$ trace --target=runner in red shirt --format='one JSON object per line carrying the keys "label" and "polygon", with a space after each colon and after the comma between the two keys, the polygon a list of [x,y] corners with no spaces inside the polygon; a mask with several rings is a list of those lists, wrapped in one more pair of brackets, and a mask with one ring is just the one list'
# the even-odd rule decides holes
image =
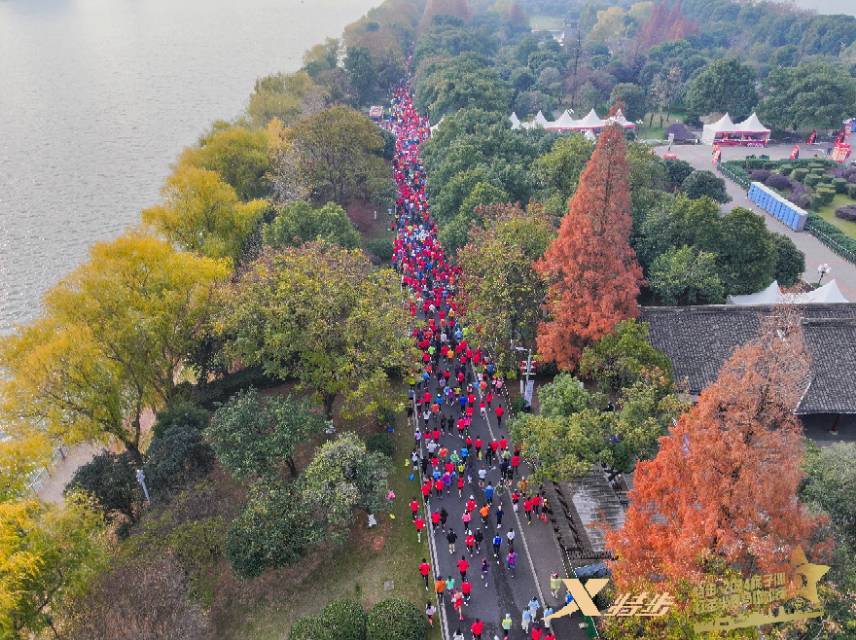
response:
{"label": "runner in red shirt", "polygon": [[440,514],[437,510],[431,513],[432,528],[435,532],[440,524]]}
{"label": "runner in red shirt", "polygon": [[525,513],[527,517],[529,526],[532,524],[532,518],[533,504],[531,499],[526,499],[523,504]]}
{"label": "runner in red shirt", "polygon": [[471,630],[474,640],[480,640],[484,629],[484,623],[477,617],[475,621],[471,626]]}
{"label": "runner in red shirt", "polygon": [[475,537],[471,530],[467,530],[465,538],[465,544],[471,556],[473,555],[475,544]]}
{"label": "runner in red shirt", "polygon": [[429,577],[431,570],[430,566],[424,558],[418,568],[420,574],[423,578],[425,583],[425,589],[428,590],[429,588]]}
{"label": "runner in red shirt", "polygon": [[497,423],[498,427],[501,427],[502,422],[502,418],[504,414],[504,410],[501,404],[499,404],[494,411],[497,419]]}
{"label": "runner in red shirt", "polygon": [[421,542],[421,534],[425,527],[425,523],[424,518],[418,517],[413,521],[417,534],[418,542],[422,543]]}
{"label": "runner in red shirt", "polygon": [[413,498],[409,504],[411,512],[412,519],[416,519],[420,506],[416,498]]}
{"label": "runner in red shirt", "polygon": [[[469,563],[463,555],[462,555],[460,560],[457,563],[457,567],[460,573],[462,580],[466,578],[466,574],[469,568]],[[427,578],[426,580],[426,589],[427,587]]]}
{"label": "runner in red shirt", "polygon": [[461,591],[464,597],[465,604],[469,604],[471,598],[472,588],[472,584],[467,580],[462,580],[461,585]]}
{"label": "runner in red shirt", "polygon": [[511,458],[511,462],[512,478],[515,477],[516,473],[521,461],[521,458],[519,449],[515,449],[515,451]]}

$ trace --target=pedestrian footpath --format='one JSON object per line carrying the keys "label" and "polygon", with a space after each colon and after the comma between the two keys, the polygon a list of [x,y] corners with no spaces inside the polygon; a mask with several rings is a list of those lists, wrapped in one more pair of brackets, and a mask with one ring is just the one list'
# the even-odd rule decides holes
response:
{"label": "pedestrian footpath", "polygon": [[403,85],[394,92],[386,126],[396,137],[393,173],[397,188],[395,236],[392,261],[410,298],[410,312],[414,322],[413,336],[421,355],[421,369],[410,378],[408,412],[413,429],[413,496],[404,496],[410,504],[415,537],[428,537],[431,558],[417,568],[429,595],[436,598],[436,608],[445,640],[509,638],[540,640],[585,637],[571,620],[543,621],[546,615],[565,604],[565,594],[551,588],[550,577],[563,566],[549,523],[543,489],[528,482],[529,469],[507,434],[508,410],[505,383],[488,356],[475,343],[473,332],[461,322],[455,297],[460,270],[448,262],[439,241],[426,196],[426,176],[420,160],[420,144],[430,136],[429,122],[413,106],[409,87]]}

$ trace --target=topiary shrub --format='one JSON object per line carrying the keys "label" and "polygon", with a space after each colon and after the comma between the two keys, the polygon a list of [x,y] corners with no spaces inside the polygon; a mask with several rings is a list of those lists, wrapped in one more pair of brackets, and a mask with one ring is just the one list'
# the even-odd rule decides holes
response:
{"label": "topiary shrub", "polygon": [[427,625],[421,612],[412,602],[398,598],[391,598],[377,603],[368,614],[366,633],[367,640],[422,640],[426,637]]}
{"label": "topiary shrub", "polygon": [[856,184],[848,184],[847,187],[847,192],[848,196],[854,199],[856,199]]}
{"label": "topiary shrub", "polygon": [[768,186],[774,189],[783,190],[789,190],[791,187],[791,182],[789,178],[780,174],[773,173],[768,176],[765,183]]}
{"label": "topiary shrub", "polygon": [[845,220],[856,221],[856,205],[845,205],[847,206],[838,207],[835,211],[835,216]]}
{"label": "topiary shrub", "polygon": [[145,466],[145,472],[152,492],[163,494],[180,488],[211,470],[214,460],[214,453],[210,446],[204,442],[201,431],[193,426],[174,425],[170,427],[166,432],[153,438],[147,453],[148,459]]}
{"label": "topiary shrub", "polygon": [[753,170],[750,174],[750,179],[754,181],[765,183],[768,178],[772,175],[770,171],[763,169]]}
{"label": "topiary shrub", "polygon": [[818,210],[823,207],[824,203],[822,197],[817,194],[813,194],[810,199],[810,208],[814,210]]}
{"label": "topiary shrub", "polygon": [[362,607],[358,602],[346,599],[332,601],[323,609],[318,618],[322,628],[325,632],[327,640],[366,640],[367,615]]}
{"label": "topiary shrub", "polygon": [[778,171],[781,175],[788,176],[793,172],[794,169],[795,168],[789,165],[783,165],[779,167]]}
{"label": "topiary shrub", "polygon": [[825,205],[831,203],[835,195],[835,190],[830,187],[824,187],[816,188],[816,194],[820,197],[823,204]]}
{"label": "topiary shrub", "polygon": [[794,179],[803,182],[809,172],[807,168],[795,168],[792,172],[792,176]]}
{"label": "topiary shrub", "polygon": [[842,178],[834,178],[831,182],[837,193],[845,193],[848,185],[846,180]]}
{"label": "topiary shrub", "polygon": [[821,179],[820,175],[813,174],[809,174],[804,177],[803,183],[810,187],[815,187],[820,183]]}
{"label": "topiary shrub", "polygon": [[366,438],[366,447],[368,451],[379,452],[385,454],[391,458],[394,457],[395,451],[395,444],[386,432],[381,433],[376,433],[371,435]]}

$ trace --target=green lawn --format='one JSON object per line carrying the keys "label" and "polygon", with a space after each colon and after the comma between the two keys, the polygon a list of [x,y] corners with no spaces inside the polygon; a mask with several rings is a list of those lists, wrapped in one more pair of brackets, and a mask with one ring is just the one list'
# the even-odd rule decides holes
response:
{"label": "green lawn", "polygon": [[[407,504],[412,496],[418,495],[418,483],[408,479],[409,469],[403,466],[411,450],[412,436],[403,415],[395,433],[396,454],[389,482],[397,497],[392,509],[395,519],[390,518],[388,513],[378,514],[380,527],[368,530],[362,515],[347,547],[331,554],[299,581],[279,590],[270,601],[252,610],[235,612],[244,622],[235,625],[231,638],[243,640],[283,640],[296,619],[304,615],[317,613],[325,604],[336,598],[349,597],[361,601],[366,608],[387,597],[401,597],[413,601],[422,611],[427,595],[416,568],[422,557],[429,557],[425,534],[422,544],[417,543]],[[438,624],[429,636],[431,640],[439,639]]]}
{"label": "green lawn", "polygon": [[836,194],[832,202],[819,210],[817,212],[822,218],[839,229],[850,237],[856,239],[856,222],[844,220],[835,216],[835,210],[839,207],[856,203],[854,200],[845,194]]}
{"label": "green lawn", "polygon": [[[646,114],[643,120],[643,125],[637,129],[637,138],[642,139],[659,139],[661,140],[666,138],[665,130],[672,124],[682,122],[686,114],[678,113],[670,113],[666,118],[666,114],[657,112],[653,114],[653,120],[651,120],[651,113]],[[660,119],[662,115],[664,124],[660,125]],[[651,126],[647,126],[650,120],[652,122]]]}

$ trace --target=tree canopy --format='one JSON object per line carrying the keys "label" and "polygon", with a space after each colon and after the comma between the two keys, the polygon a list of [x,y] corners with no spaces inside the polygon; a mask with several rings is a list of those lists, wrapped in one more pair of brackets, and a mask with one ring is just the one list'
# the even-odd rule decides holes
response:
{"label": "tree canopy", "polygon": [[359,233],[343,208],[337,204],[329,203],[319,207],[303,201],[292,201],[278,208],[275,219],[263,227],[263,239],[265,244],[278,248],[292,246],[296,247],[311,241],[324,241],[347,248],[356,248],[359,244]]}

